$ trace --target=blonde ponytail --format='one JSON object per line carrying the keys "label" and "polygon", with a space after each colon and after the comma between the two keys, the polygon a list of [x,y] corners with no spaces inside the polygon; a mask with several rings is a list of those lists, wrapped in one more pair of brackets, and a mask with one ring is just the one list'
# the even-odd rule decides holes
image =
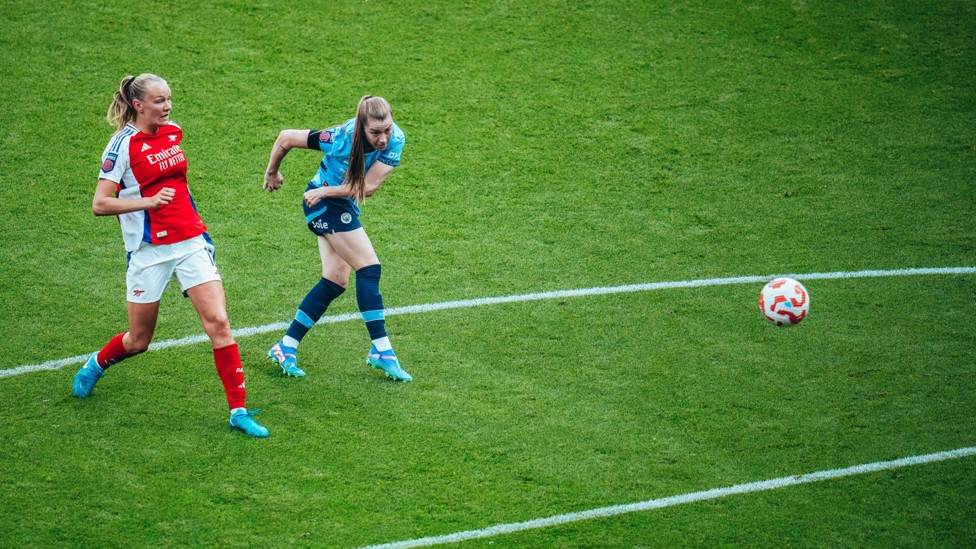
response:
{"label": "blonde ponytail", "polygon": [[129,75],[124,77],[121,81],[106,114],[107,121],[120,130],[127,124],[136,119],[137,113],[133,105],[133,100],[144,100],[145,94],[152,83],[160,82],[166,86],[166,81],[158,76],[148,73],[143,73],[137,77]]}

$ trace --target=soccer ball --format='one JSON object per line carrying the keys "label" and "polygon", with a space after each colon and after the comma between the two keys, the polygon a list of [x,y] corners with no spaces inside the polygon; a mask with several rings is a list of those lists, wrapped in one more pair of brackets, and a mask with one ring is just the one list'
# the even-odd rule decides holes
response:
{"label": "soccer ball", "polygon": [[759,296],[759,306],[765,318],[777,326],[792,326],[801,322],[806,316],[809,310],[810,298],[806,288],[798,281],[786,277],[782,278],[775,278],[765,285]]}

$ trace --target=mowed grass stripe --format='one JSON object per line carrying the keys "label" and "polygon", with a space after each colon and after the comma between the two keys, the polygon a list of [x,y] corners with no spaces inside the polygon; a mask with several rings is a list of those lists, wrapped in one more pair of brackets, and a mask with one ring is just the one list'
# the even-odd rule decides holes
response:
{"label": "mowed grass stripe", "polygon": [[[669,289],[702,287],[765,282],[775,277],[786,276],[800,280],[837,279],[932,275],[976,274],[976,266],[964,267],[918,268],[890,270],[872,270],[764,275],[647,283],[606,287],[597,287],[471,299],[388,308],[385,315],[410,314],[510,303]],[[83,354],[36,364],[24,365],[0,371],[0,378],[40,371],[57,370],[70,365],[83,363],[89,355]],[[201,334],[151,343],[149,351],[160,350],[172,347],[181,347],[208,341],[208,337]],[[236,329],[233,333],[237,339],[287,329],[288,323],[278,322],[259,326]],[[337,323],[361,318],[358,312],[322,317],[317,324]]]}

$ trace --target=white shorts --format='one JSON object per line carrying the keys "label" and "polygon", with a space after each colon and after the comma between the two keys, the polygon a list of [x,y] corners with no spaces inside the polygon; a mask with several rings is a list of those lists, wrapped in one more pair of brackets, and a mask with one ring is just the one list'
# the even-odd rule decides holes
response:
{"label": "white shorts", "polygon": [[145,242],[135,251],[130,254],[126,276],[127,282],[127,301],[135,303],[152,303],[160,301],[174,274],[184,291],[204,283],[221,279],[214,258],[214,246],[205,240],[203,236],[198,236],[191,239],[173,244],[155,245]]}

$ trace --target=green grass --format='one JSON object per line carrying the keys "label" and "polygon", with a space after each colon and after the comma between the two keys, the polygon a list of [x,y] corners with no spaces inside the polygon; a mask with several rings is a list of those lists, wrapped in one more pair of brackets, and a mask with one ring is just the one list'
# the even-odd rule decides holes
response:
{"label": "green grass", "polygon": [[[285,189],[269,196],[260,186],[272,140],[283,128],[321,128],[346,120],[363,93],[386,96],[408,140],[402,165],[364,208],[363,221],[384,264],[383,292],[387,307],[533,292],[727,276],[976,265],[976,8],[969,2],[511,2],[179,2],[132,8],[106,2],[4,2],[0,9],[0,243],[5,275],[0,278],[0,370],[93,352],[125,326],[123,246],[116,221],[89,212],[101,150],[112,133],[103,115],[121,76],[150,70],[169,80],[175,96],[173,119],[185,127],[191,189],[214,238],[234,328],[288,321],[319,271],[314,239],[303,226],[299,197],[319,158],[296,150],[284,162]],[[114,367],[87,401],[69,396],[76,367],[0,378],[0,546],[356,546],[428,536],[973,445],[976,428],[976,277],[955,275],[809,281],[812,315],[796,329],[776,329],[755,310],[760,284],[567,298],[388,317],[387,329],[415,383],[392,385],[361,364],[368,341],[360,321],[320,325],[303,342],[299,359],[309,378],[286,380],[262,357],[279,333],[239,338],[250,395],[272,437],[253,441],[225,429],[226,404],[207,343],[151,352]],[[967,458],[467,542],[471,546],[970,546],[976,544],[974,459]],[[201,333],[193,307],[171,287],[164,298],[156,341]],[[351,290],[328,313],[356,312]]]}

